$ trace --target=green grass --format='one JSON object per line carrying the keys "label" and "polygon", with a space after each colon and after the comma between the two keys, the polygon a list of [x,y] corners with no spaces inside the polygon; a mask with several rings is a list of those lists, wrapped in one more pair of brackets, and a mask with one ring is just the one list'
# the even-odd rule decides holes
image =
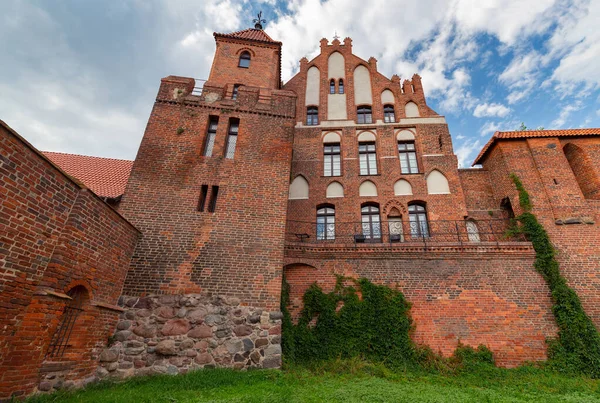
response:
{"label": "green grass", "polygon": [[569,376],[531,367],[523,367],[510,370],[484,365],[449,374],[421,371],[393,372],[381,365],[355,360],[335,361],[310,367],[291,368],[283,371],[271,370],[250,371],[244,372],[220,369],[195,371],[185,375],[134,378],[122,383],[103,383],[92,385],[84,390],[32,397],[28,402],[222,402],[451,402],[585,402],[600,401],[599,381],[581,376]]}

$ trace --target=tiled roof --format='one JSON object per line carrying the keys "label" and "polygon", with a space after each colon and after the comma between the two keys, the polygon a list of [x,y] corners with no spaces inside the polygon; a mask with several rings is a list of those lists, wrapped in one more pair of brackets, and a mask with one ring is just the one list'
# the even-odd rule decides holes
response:
{"label": "tiled roof", "polygon": [[582,136],[600,136],[600,128],[583,128],[581,129],[570,129],[548,130],[531,130],[517,131],[495,132],[488,142],[483,148],[475,160],[473,165],[479,164],[485,155],[496,141],[500,139],[517,139],[526,138],[549,137],[559,137]]}
{"label": "tiled roof", "polygon": [[243,39],[256,41],[265,42],[276,44],[280,44],[282,43],[274,40],[267,34],[263,30],[251,28],[244,30],[226,34],[222,33],[214,33],[215,37],[219,36],[229,38]]}
{"label": "tiled roof", "polygon": [[120,196],[124,193],[126,184],[133,165],[133,161],[80,155],[52,152],[41,152],[50,160],[65,172],[76,179],[90,189],[99,196],[112,198]]}

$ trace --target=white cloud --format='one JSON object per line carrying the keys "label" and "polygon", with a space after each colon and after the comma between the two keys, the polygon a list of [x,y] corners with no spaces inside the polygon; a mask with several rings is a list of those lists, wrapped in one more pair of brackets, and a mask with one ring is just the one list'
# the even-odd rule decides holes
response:
{"label": "white cloud", "polygon": [[482,147],[480,140],[474,141],[465,141],[455,150],[455,154],[457,155],[459,167],[468,167],[474,159],[476,155]]}
{"label": "white cloud", "polygon": [[582,109],[582,101],[577,101],[573,104],[569,104],[564,106],[561,110],[558,117],[551,123],[551,128],[561,128],[566,122],[572,113]]}
{"label": "white cloud", "polygon": [[510,109],[505,106],[501,104],[493,103],[486,103],[477,105],[472,115],[479,118],[482,117],[504,117],[510,113]]}

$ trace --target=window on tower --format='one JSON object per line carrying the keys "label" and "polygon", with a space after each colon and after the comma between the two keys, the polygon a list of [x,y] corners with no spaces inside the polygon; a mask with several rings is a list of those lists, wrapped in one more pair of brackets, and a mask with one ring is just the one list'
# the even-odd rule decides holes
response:
{"label": "window on tower", "polygon": [[250,64],[251,57],[249,52],[247,51],[243,51],[240,56],[239,61],[238,67],[247,68],[249,68]]}
{"label": "window on tower", "polygon": [[213,151],[217,129],[218,121],[218,117],[211,116],[209,122],[206,140],[205,139],[204,151],[203,156],[211,157]]}
{"label": "window on tower", "polygon": [[230,121],[225,154],[225,158],[229,159],[233,159],[234,157],[236,146],[238,134],[239,124],[239,119],[231,118]]}

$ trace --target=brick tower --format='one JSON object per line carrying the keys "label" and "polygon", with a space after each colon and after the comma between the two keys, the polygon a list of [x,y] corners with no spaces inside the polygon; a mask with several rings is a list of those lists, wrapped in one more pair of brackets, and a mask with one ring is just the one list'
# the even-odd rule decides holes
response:
{"label": "brick tower", "polygon": [[295,108],[295,94],[280,89],[280,59],[281,43],[272,40],[258,23],[254,28],[227,34],[215,33],[216,51],[209,78],[201,90],[195,87],[195,79],[170,76],[163,79],[137,156],[120,210],[144,234],[134,256],[124,290],[125,295],[199,293],[239,298],[241,303],[269,310],[278,310],[283,260],[283,249]]}

